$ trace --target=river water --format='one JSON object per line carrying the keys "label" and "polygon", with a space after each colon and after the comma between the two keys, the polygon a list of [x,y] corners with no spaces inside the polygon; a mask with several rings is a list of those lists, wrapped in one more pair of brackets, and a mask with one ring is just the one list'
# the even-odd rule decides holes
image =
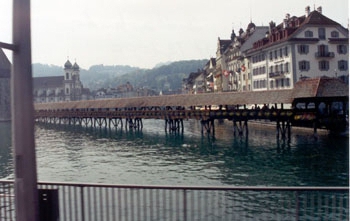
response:
{"label": "river water", "polygon": [[[115,130],[53,125],[35,125],[35,132],[38,179],[42,181],[57,181],[120,184],[167,185],[227,185],[250,186],[262,185],[267,186],[349,186],[349,138],[332,137],[324,133],[319,133],[318,140],[314,139],[312,131],[292,128],[292,136],[290,142],[277,140],[274,126],[259,126],[248,123],[249,127],[249,137],[233,137],[232,123],[228,122],[220,123],[216,122],[216,131],[215,138],[200,135],[200,125],[197,121],[191,120],[183,122],[185,129],[183,134],[167,134],[164,130],[164,120],[144,120],[142,131],[132,131],[118,128]],[[0,179],[13,179],[13,168],[11,144],[11,128],[10,123],[0,123]]]}

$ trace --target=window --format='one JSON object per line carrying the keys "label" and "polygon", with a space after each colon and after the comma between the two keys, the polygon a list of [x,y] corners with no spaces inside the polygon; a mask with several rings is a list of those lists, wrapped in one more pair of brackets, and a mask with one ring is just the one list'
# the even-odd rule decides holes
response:
{"label": "window", "polygon": [[277,65],[275,65],[275,71],[276,73],[279,72],[279,66]]}
{"label": "window", "polygon": [[274,52],[275,57],[274,55],[274,57],[276,60],[278,56],[277,55],[278,53],[276,49]]}
{"label": "window", "polygon": [[281,64],[280,65],[280,70],[282,74],[284,72],[283,67],[285,65]]}
{"label": "window", "polygon": [[307,45],[298,45],[298,50],[299,54],[308,54],[309,50],[309,46]]}
{"label": "window", "polygon": [[270,83],[270,88],[273,89],[274,87],[274,80],[271,80]]}
{"label": "window", "polygon": [[286,47],[284,48],[285,56],[288,56],[288,47]]}
{"label": "window", "polygon": [[284,49],[280,48],[280,57],[283,57],[283,50]]}
{"label": "window", "polygon": [[307,31],[305,31],[305,37],[313,37],[313,32],[309,30]]}
{"label": "window", "polygon": [[319,28],[318,31],[319,39],[324,40],[326,39],[326,35],[325,28]]}
{"label": "window", "polygon": [[299,70],[304,71],[308,71],[310,68],[310,62],[308,61],[300,61],[299,64]]}
{"label": "window", "polygon": [[270,52],[270,60],[274,59],[273,58],[272,52]]}
{"label": "window", "polygon": [[69,80],[69,73],[66,73],[66,80]]}
{"label": "window", "polygon": [[289,70],[289,64],[287,61],[284,65],[285,69],[284,67],[285,72],[287,72],[288,74]]}
{"label": "window", "polygon": [[66,88],[66,94],[69,94],[69,88]]}
{"label": "window", "polygon": [[338,38],[339,36],[339,32],[335,31],[332,31],[331,33],[331,37],[334,38]]}
{"label": "window", "polygon": [[338,45],[337,48],[338,53],[341,54],[346,54],[347,53],[347,49],[346,45]]}
{"label": "window", "polygon": [[290,79],[289,78],[285,78],[285,85],[286,87],[290,87]]}
{"label": "window", "polygon": [[282,87],[286,86],[284,84],[284,79],[280,79],[281,83],[281,87]]}
{"label": "window", "polygon": [[319,61],[319,70],[324,71],[328,71],[329,69],[329,61]]}
{"label": "window", "polygon": [[348,62],[344,60],[340,60],[339,62],[338,60],[338,69],[341,71],[347,71],[348,69]]}
{"label": "window", "polygon": [[318,48],[318,55],[322,57],[323,57],[327,56],[328,52],[328,46],[326,45],[319,45]]}

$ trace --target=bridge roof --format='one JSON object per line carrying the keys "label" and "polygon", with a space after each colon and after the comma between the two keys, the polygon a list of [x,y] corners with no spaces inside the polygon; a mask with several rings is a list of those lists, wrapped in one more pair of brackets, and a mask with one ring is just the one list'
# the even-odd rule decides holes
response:
{"label": "bridge roof", "polygon": [[34,104],[36,110],[45,109],[72,109],[95,108],[117,108],[140,107],[153,107],[176,106],[181,106],[188,107],[193,106],[216,105],[231,105],[270,104],[279,103],[291,104],[295,98],[328,97],[341,97],[348,96],[349,90],[349,86],[340,80],[333,78],[317,78],[313,79],[307,79],[300,81],[295,84],[294,89],[261,91],[237,92],[215,93],[210,93],[191,95],[186,94],[180,95],[158,96],[123,98],[96,100],[87,100],[68,102]]}
{"label": "bridge roof", "polygon": [[168,106],[183,106],[187,107],[192,106],[217,105],[236,105],[253,104],[276,103],[291,103],[292,101],[291,96],[292,90],[275,90],[273,91],[247,92],[211,93],[211,94],[184,95],[156,96],[143,97],[125,98],[111,99],[79,101],[70,102],[50,103],[35,104],[35,109],[71,109],[78,108],[76,109],[85,108],[113,108],[136,107],[145,107]]}
{"label": "bridge roof", "polygon": [[292,96],[294,98],[298,98],[319,97],[339,97],[348,96],[349,94],[349,85],[344,83],[344,82],[337,78],[322,77],[320,78],[311,78],[302,80],[297,82],[295,85]]}

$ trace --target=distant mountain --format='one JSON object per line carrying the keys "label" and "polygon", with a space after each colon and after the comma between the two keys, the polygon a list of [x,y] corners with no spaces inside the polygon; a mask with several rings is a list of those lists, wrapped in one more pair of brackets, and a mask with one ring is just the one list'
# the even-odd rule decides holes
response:
{"label": "distant mountain", "polygon": [[93,90],[108,86],[115,78],[131,72],[139,70],[141,68],[128,66],[126,65],[122,65],[106,66],[102,64],[99,65],[94,65],[89,68],[89,70],[81,70],[81,81],[83,82],[84,86],[89,88]]}
{"label": "distant mountain", "polygon": [[[132,84],[134,88],[149,88],[158,91],[177,90],[181,88],[182,84],[182,79],[188,77],[189,74],[203,68],[207,60],[189,60],[185,61],[178,61],[167,64],[161,66],[157,66],[152,69],[143,69],[136,67],[132,67],[125,65],[104,66],[103,64],[91,66],[88,70],[82,69],[80,71],[81,80],[84,86],[93,90],[101,88],[114,88],[120,85],[125,84],[128,82]],[[48,76],[59,76],[64,74],[63,67],[36,63],[33,66],[33,77]]]}
{"label": "distant mountain", "polygon": [[64,74],[63,67],[58,66],[54,65],[50,65],[37,63],[33,63],[32,66],[33,76],[36,77],[53,76],[63,76]]}

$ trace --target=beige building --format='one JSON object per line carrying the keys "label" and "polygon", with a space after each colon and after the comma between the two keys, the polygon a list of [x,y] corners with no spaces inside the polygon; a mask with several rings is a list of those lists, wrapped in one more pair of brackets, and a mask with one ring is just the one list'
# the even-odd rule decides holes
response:
{"label": "beige building", "polygon": [[73,101],[80,100],[84,100],[89,99],[89,90],[83,88],[83,85],[80,80],[80,68],[76,62],[72,65],[68,59],[64,65],[64,71],[62,76],[41,77],[37,77],[33,78],[34,102],[38,103],[53,102]]}

